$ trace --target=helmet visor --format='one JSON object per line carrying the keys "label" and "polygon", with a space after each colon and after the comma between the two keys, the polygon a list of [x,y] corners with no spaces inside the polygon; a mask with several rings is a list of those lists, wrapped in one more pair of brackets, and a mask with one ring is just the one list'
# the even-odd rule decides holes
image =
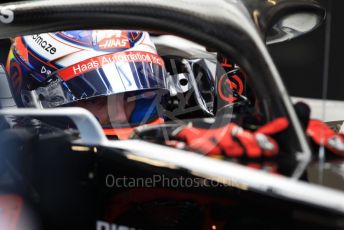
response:
{"label": "helmet visor", "polygon": [[162,58],[155,54],[147,52],[138,52],[131,51],[127,52],[113,53],[91,58],[75,64],[60,70],[51,75],[47,80],[45,85],[36,89],[37,96],[43,108],[50,108],[100,96],[106,96],[123,93],[147,90],[167,89],[166,84],[166,71]]}

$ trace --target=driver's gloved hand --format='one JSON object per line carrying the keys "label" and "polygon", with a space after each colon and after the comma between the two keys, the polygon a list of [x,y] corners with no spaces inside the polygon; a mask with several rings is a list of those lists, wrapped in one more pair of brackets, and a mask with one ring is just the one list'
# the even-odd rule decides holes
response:
{"label": "driver's gloved hand", "polygon": [[311,140],[315,148],[319,148],[323,144],[327,151],[328,152],[332,153],[337,156],[344,156],[344,134],[337,133],[333,130],[325,123],[319,120],[310,119],[311,110],[308,104],[301,102],[297,102],[294,106],[296,112],[307,135]]}
{"label": "driver's gloved hand", "polygon": [[176,132],[175,136],[179,141],[183,141],[185,144],[185,148],[191,150],[200,152],[206,155],[214,156],[215,155],[224,155],[228,157],[241,157],[245,156],[249,158],[272,157],[278,154],[279,148],[277,141],[272,138],[271,136],[286,130],[288,126],[288,122],[286,118],[279,118],[254,131],[245,130],[236,124],[235,123],[231,123],[225,126],[219,128],[207,129],[192,127],[183,127]]}
{"label": "driver's gloved hand", "polygon": [[309,120],[306,132],[307,134],[311,139],[316,146],[324,145],[327,151],[333,153],[338,156],[344,157],[344,134],[338,133],[337,133],[332,129],[325,123],[319,120],[315,120],[311,119],[312,120]]}

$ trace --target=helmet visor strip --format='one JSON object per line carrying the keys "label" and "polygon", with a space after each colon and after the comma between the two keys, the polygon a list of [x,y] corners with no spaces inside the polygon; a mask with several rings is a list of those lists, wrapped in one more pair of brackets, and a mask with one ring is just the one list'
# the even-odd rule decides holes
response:
{"label": "helmet visor strip", "polygon": [[85,60],[58,71],[51,75],[47,80],[45,85],[37,88],[35,91],[38,99],[43,108],[50,108],[75,102],[81,100],[93,98],[99,96],[106,96],[123,93],[145,90],[149,90],[166,89],[166,72],[163,60],[159,56],[152,53],[144,52],[134,52],[123,52],[103,55]]}

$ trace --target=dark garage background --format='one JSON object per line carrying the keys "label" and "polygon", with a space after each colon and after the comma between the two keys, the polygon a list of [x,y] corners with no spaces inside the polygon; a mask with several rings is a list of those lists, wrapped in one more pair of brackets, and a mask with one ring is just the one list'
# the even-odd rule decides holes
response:
{"label": "dark garage background", "polygon": [[[306,35],[284,43],[272,45],[269,46],[269,50],[278,68],[290,95],[294,96],[316,98],[322,98],[322,93],[324,62],[325,31],[326,23],[323,23],[320,27]],[[325,7],[329,7],[329,1],[332,3],[331,11],[332,15],[331,32],[330,59],[329,66],[328,99],[340,100],[344,100],[344,70],[343,72],[344,62],[343,54],[344,48],[344,33],[342,33],[343,28],[344,10],[344,1],[342,0],[321,0]]]}

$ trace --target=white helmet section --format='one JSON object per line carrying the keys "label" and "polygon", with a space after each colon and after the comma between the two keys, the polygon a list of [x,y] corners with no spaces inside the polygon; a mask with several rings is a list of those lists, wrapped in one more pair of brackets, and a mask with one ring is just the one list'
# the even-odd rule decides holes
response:
{"label": "white helmet section", "polygon": [[[141,33],[138,40],[132,41],[129,37],[130,31],[112,30],[93,30],[88,32],[93,34],[87,34],[90,40],[89,45],[68,40],[69,32],[48,33],[25,36],[23,38],[28,48],[43,59],[62,68],[67,67],[87,59],[111,53],[132,51],[149,52],[147,53],[157,54],[155,46],[152,42],[148,33],[146,32],[138,32]],[[67,38],[63,38],[64,35]]]}

